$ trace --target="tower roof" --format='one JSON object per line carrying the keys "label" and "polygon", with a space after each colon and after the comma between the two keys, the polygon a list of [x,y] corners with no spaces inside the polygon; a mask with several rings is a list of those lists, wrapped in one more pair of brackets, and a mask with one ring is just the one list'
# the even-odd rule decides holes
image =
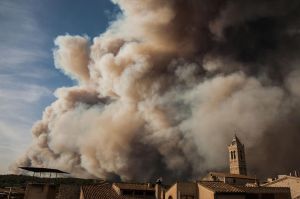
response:
{"label": "tower roof", "polygon": [[232,140],[231,145],[243,145],[240,141],[236,134],[235,134]]}

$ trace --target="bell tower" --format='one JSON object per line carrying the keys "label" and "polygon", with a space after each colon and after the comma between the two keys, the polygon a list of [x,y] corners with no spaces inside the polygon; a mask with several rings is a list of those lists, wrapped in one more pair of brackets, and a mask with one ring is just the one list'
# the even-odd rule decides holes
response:
{"label": "bell tower", "polygon": [[234,136],[231,143],[228,147],[229,153],[230,173],[232,174],[247,175],[246,161],[245,154],[244,146],[240,141],[236,135],[234,135]]}

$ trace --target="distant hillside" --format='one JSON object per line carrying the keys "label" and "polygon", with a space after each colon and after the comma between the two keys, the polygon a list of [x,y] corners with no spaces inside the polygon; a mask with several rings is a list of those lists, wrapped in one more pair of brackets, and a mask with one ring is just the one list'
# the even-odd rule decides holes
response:
{"label": "distant hillside", "polygon": [[79,185],[96,184],[104,181],[102,180],[89,179],[71,178],[56,178],[58,179],[50,178],[42,178],[29,176],[23,175],[0,175],[0,187],[25,187],[28,182],[35,182],[39,183],[50,182],[57,184],[74,184]]}

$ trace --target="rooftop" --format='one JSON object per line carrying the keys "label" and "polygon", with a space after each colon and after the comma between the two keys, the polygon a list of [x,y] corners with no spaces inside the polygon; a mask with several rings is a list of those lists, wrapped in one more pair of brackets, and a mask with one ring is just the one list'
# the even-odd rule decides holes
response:
{"label": "rooftop", "polygon": [[92,185],[82,186],[81,189],[85,199],[126,199],[120,195],[117,194],[112,188],[110,184],[101,184],[99,185]]}
{"label": "rooftop", "polygon": [[259,186],[255,187],[250,187],[244,186],[232,185],[221,182],[213,181],[200,181],[199,184],[209,189],[214,192],[221,193],[289,193],[290,191],[290,189],[285,187],[263,187]]}
{"label": "rooftop", "polygon": [[235,186],[221,182],[211,181],[200,181],[199,184],[211,190],[212,191],[216,192],[229,193],[243,193],[245,192],[241,189]]}
{"label": "rooftop", "polygon": [[222,177],[235,178],[250,179],[255,179],[257,178],[249,176],[237,174],[226,173],[218,172],[209,172],[209,174],[207,175],[218,176]]}
{"label": "rooftop", "polygon": [[231,145],[235,145],[235,144],[239,145],[243,145],[240,141],[236,134],[235,134],[232,140]]}
{"label": "rooftop", "polygon": [[290,193],[290,188],[286,187],[264,187],[260,186],[256,187],[249,187],[245,186],[243,187],[239,187],[242,189],[247,193]]}
{"label": "rooftop", "polygon": [[113,185],[114,185],[120,189],[135,190],[153,190],[154,192],[155,188],[154,184],[148,183],[113,183]]}

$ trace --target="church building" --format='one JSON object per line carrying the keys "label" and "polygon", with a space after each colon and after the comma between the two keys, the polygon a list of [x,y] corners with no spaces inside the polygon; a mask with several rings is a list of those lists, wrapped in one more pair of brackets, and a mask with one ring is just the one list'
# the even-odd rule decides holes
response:
{"label": "church building", "polygon": [[255,184],[257,180],[253,177],[247,175],[247,170],[246,159],[245,150],[244,146],[236,135],[235,134],[228,148],[229,158],[229,173],[214,172],[210,172],[201,180],[212,181],[219,181],[230,184],[242,185],[251,184]]}

